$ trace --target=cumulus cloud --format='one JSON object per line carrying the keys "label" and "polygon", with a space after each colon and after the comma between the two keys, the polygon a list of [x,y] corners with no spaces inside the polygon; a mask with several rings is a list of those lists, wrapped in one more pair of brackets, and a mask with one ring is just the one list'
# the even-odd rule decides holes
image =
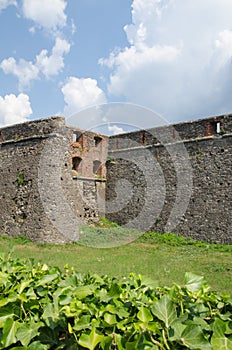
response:
{"label": "cumulus cloud", "polygon": [[216,54],[218,58],[218,64],[219,66],[223,66],[231,59],[232,55],[232,31],[230,30],[223,30],[223,31],[219,33],[217,38],[215,41]]}
{"label": "cumulus cloud", "polygon": [[17,6],[17,4],[16,0],[1,0],[0,3],[0,11],[6,8],[11,5]]}
{"label": "cumulus cloud", "polygon": [[36,56],[36,65],[39,69],[46,77],[46,78],[50,78],[50,77],[58,74],[64,66],[64,60],[63,55],[68,53],[70,49],[70,45],[67,41],[63,39],[57,38],[56,41],[55,45],[52,50],[52,54],[48,57],[48,51],[46,50],[42,50],[38,56]]}
{"label": "cumulus cloud", "polygon": [[9,57],[8,59],[4,59],[1,63],[0,66],[1,67],[5,74],[12,74],[16,76],[18,78],[19,82],[19,89],[21,90],[29,85],[31,80],[38,79],[39,71],[37,66],[35,65],[30,61],[25,61],[24,59],[20,59],[18,63],[16,61],[13,57]]}
{"label": "cumulus cloud", "polygon": [[18,79],[19,83],[19,90],[22,91],[26,88],[28,88],[32,80],[39,79],[40,73],[44,74],[47,79],[60,73],[64,66],[64,60],[63,56],[69,52],[70,48],[70,44],[64,39],[56,38],[56,41],[51,53],[50,57],[47,50],[43,50],[36,57],[35,63],[21,59],[17,62],[13,57],[9,57],[8,59],[4,59],[0,64],[0,68],[4,71],[5,74],[11,74],[15,75]]}
{"label": "cumulus cloud", "polygon": [[116,125],[110,125],[109,124],[108,129],[110,133],[111,134],[115,135],[120,134],[125,132],[123,128]]}
{"label": "cumulus cloud", "polygon": [[84,108],[95,105],[102,104],[106,102],[106,98],[104,92],[99,88],[95,79],[87,78],[86,79],[82,78],[80,79],[76,77],[69,77],[67,81],[61,89],[63,94],[66,105],[64,112],[67,117],[74,113]]}
{"label": "cumulus cloud", "polygon": [[112,52],[107,59],[101,59],[99,63],[108,67],[110,71],[110,80],[108,86],[108,92],[112,95],[125,98],[130,102],[135,102],[151,108],[169,119],[175,120],[220,113],[230,112],[232,108],[232,101],[225,92],[232,88],[232,84],[227,78],[232,72],[231,60],[232,56],[232,33],[231,29],[232,17],[232,2],[228,0],[184,0],[134,0],[132,4],[132,23],[124,27],[130,45],[124,49]]}
{"label": "cumulus cloud", "polygon": [[56,30],[65,26],[67,17],[65,13],[65,9],[67,4],[65,0],[23,0],[22,8],[24,16],[28,19],[32,20],[39,26],[47,30]]}
{"label": "cumulus cloud", "polygon": [[17,96],[13,94],[7,95],[4,97],[0,96],[0,127],[2,127],[14,124],[28,121],[28,117],[32,114],[32,111],[28,95],[21,93]]}

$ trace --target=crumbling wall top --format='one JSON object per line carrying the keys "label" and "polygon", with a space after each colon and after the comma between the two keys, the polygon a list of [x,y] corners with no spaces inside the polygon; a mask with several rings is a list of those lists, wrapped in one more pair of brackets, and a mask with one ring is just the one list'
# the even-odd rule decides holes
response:
{"label": "crumbling wall top", "polygon": [[56,116],[54,117],[46,118],[28,122],[6,127],[0,129],[0,142],[11,141],[16,141],[31,137],[44,136],[48,135],[52,133],[61,131],[65,126],[65,117]]}
{"label": "crumbling wall top", "polygon": [[181,140],[185,141],[190,140],[198,140],[202,138],[215,137],[231,134],[232,132],[232,114],[227,114],[229,115],[224,115],[190,121],[182,122],[175,124],[170,124],[149,129],[145,130],[134,131],[118,135],[114,135],[110,136],[109,141],[109,149],[114,150],[133,147],[135,142],[139,145],[157,145],[162,144],[173,143],[177,142]]}

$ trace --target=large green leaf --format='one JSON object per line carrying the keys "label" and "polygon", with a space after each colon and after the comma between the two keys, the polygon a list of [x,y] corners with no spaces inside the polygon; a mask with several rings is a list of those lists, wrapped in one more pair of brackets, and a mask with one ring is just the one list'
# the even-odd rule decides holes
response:
{"label": "large green leaf", "polygon": [[48,274],[44,276],[44,277],[37,281],[37,285],[39,286],[43,286],[47,284],[49,284],[53,281],[58,277],[58,274],[56,273],[54,274]]}
{"label": "large green leaf", "polygon": [[185,328],[181,335],[181,342],[186,346],[191,349],[204,350],[212,350],[212,346],[210,344],[206,338],[205,340],[204,334],[200,326],[192,325],[190,325]]}
{"label": "large green leaf", "polygon": [[39,334],[39,328],[44,324],[42,323],[43,322],[35,324],[37,323],[24,324],[20,325],[18,329],[16,334],[17,338],[22,344],[23,346],[27,346],[33,338]]}
{"label": "large green leaf", "polygon": [[224,322],[220,319],[216,319],[212,327],[213,333],[211,343],[213,347],[213,350],[232,350],[232,340],[231,340],[225,336],[226,331],[228,322]]}
{"label": "large green leaf", "polygon": [[127,342],[126,345],[126,350],[133,350],[138,349],[138,340],[136,340],[132,342]]}
{"label": "large green leaf", "polygon": [[27,349],[30,350],[45,350],[49,349],[49,346],[46,345],[41,343],[40,341],[36,341],[32,343],[32,345],[31,343]]}
{"label": "large green leaf", "polygon": [[116,305],[111,304],[107,304],[105,308],[105,310],[111,313],[111,314],[115,314],[120,318],[127,318],[129,315],[128,311],[126,309],[125,305],[118,300],[114,300],[114,302]]}
{"label": "large green leaf", "polygon": [[4,324],[6,319],[8,318],[12,318],[14,315],[12,308],[12,306],[8,305],[8,306],[0,308],[0,328],[2,328]]}
{"label": "large green leaf", "polygon": [[57,319],[59,315],[55,310],[54,304],[50,303],[47,303],[47,304],[44,310],[42,317],[44,319],[50,318],[55,319]]}
{"label": "large green leaf", "polygon": [[75,323],[73,327],[74,330],[79,331],[84,329],[89,328],[91,327],[90,320],[90,316],[88,315],[82,315],[80,319],[76,320],[75,319]]}
{"label": "large green leaf", "polygon": [[187,325],[185,325],[181,322],[174,322],[171,327],[170,338],[171,341],[177,341],[175,340],[179,341],[181,339],[183,331],[185,330],[186,326]]}
{"label": "large green leaf", "polygon": [[108,295],[111,297],[114,297],[115,298],[119,296],[121,292],[121,289],[118,284],[114,283],[113,283],[110,288]]}
{"label": "large green leaf", "polygon": [[16,293],[12,293],[12,294],[5,298],[1,298],[0,303],[0,307],[4,306],[8,304],[13,303],[17,301],[18,297]]}
{"label": "large green leaf", "polygon": [[100,343],[104,338],[105,337],[101,334],[99,334],[97,333],[95,328],[93,328],[90,334],[82,334],[78,342],[81,346],[90,350],[94,350],[98,343]]}
{"label": "large green leaf", "polygon": [[204,284],[204,278],[203,276],[199,276],[189,272],[185,274],[185,285],[188,290],[192,292],[196,292],[199,291]]}
{"label": "large green leaf", "polygon": [[21,281],[23,282],[19,284],[17,288],[19,294],[21,294],[24,290],[24,289],[28,287],[33,280],[27,280],[25,281]]}
{"label": "large green leaf", "polygon": [[7,281],[8,281],[9,276],[10,275],[4,272],[0,271],[0,285],[2,285],[6,286]]}
{"label": "large green leaf", "polygon": [[224,336],[224,335],[226,331],[226,322],[222,322],[224,321],[222,320],[218,318],[217,318],[213,324],[212,326],[213,334],[214,336],[219,337]]}
{"label": "large green leaf", "polygon": [[153,305],[151,309],[153,313],[156,317],[164,322],[167,328],[169,328],[172,323],[176,320],[177,316],[176,309],[174,304],[165,294],[160,300]]}
{"label": "large green leaf", "polygon": [[55,304],[49,303],[45,306],[44,311],[44,312],[42,315],[42,320],[43,318],[46,324],[50,329],[54,329],[55,328],[58,321],[60,317],[59,312],[55,306]]}
{"label": "large green leaf", "polygon": [[149,309],[144,307],[145,306],[142,306],[139,311],[137,315],[138,319],[145,323],[147,323],[153,320],[153,317]]}
{"label": "large green leaf", "polygon": [[18,326],[18,322],[17,322],[10,318],[6,319],[6,320],[4,324],[2,342],[3,346],[7,347],[17,342],[16,334]]}
{"label": "large green leaf", "polygon": [[213,350],[232,350],[232,340],[229,339],[224,336],[219,337],[215,336],[213,336],[211,340],[211,343],[213,347]]}
{"label": "large green leaf", "polygon": [[106,312],[104,315],[104,320],[107,324],[112,325],[117,323],[116,315],[115,314],[111,314]]}
{"label": "large green leaf", "polygon": [[75,294],[76,298],[81,299],[83,299],[87,297],[87,296],[92,294],[94,290],[93,286],[87,285],[83,285],[85,286],[80,286],[75,289]]}

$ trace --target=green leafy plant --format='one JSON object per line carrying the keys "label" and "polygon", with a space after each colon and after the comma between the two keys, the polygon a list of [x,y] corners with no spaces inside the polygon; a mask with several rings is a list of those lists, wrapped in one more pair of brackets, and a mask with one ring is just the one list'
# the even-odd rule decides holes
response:
{"label": "green leafy plant", "polygon": [[97,223],[101,225],[99,226],[104,226],[106,228],[116,227],[120,227],[117,223],[113,222],[106,218],[101,217],[99,220],[99,223]]}
{"label": "green leafy plant", "polygon": [[162,234],[157,232],[148,232],[144,234],[139,237],[138,241],[141,242],[148,242],[151,244],[167,244],[170,246],[192,246],[206,248],[210,250],[225,251],[232,252],[232,245],[222,244],[218,244],[209,243],[191,238],[189,238],[179,235],[172,233],[166,233]]}
{"label": "green leafy plant", "polygon": [[22,185],[24,182],[24,172],[23,171],[19,171],[18,174],[18,176],[17,181],[18,185]]}
{"label": "green leafy plant", "polygon": [[225,131],[225,130],[226,129],[221,129],[219,133],[222,137],[226,132]]}
{"label": "green leafy plant", "polygon": [[40,263],[36,264],[31,260],[14,259],[9,255],[0,257],[0,349],[27,349],[31,350],[60,349],[71,349],[107,350],[111,349],[168,350],[187,349],[210,350],[232,350],[232,298],[228,295],[219,295],[210,290],[202,276],[197,276],[191,273],[186,273],[184,286],[174,285],[169,288],[156,286],[155,282],[142,276],[133,274],[123,278],[113,278],[91,274],[82,275],[66,264],[64,272],[55,267]]}

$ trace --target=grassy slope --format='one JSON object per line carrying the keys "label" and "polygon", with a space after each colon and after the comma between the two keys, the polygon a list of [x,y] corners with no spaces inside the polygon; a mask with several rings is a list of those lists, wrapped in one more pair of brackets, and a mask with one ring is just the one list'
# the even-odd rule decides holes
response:
{"label": "grassy slope", "polygon": [[101,274],[106,274],[112,276],[123,276],[127,275],[131,272],[148,276],[154,279],[162,286],[174,283],[183,284],[183,280],[185,272],[190,271],[200,275],[204,275],[210,286],[216,291],[232,293],[232,246],[218,246],[207,244],[201,244],[191,241],[187,241],[181,238],[177,238],[173,235],[160,236],[156,234],[152,234],[141,238],[135,242],[117,247],[111,248],[94,248],[73,244],[61,245],[35,244],[26,241],[21,238],[15,239],[11,239],[4,237],[0,237],[0,252],[8,252],[13,245],[14,247],[13,257],[27,257],[60,267],[62,269],[66,263],[76,268],[81,272],[95,272]]}

